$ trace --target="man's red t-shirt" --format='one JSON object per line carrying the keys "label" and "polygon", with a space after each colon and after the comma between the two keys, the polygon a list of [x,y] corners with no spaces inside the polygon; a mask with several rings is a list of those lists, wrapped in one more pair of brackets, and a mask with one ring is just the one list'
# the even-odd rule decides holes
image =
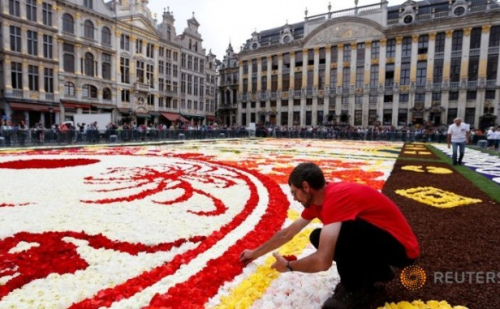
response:
{"label": "man's red t-shirt", "polygon": [[405,218],[398,207],[387,197],[378,191],[366,185],[354,183],[341,182],[326,184],[323,205],[312,205],[308,208],[305,208],[301,216],[308,221],[317,218],[325,225],[333,223],[354,220],[358,218],[374,225],[388,232],[393,236],[405,247],[408,258],[414,259],[418,257],[420,250],[416,237]]}

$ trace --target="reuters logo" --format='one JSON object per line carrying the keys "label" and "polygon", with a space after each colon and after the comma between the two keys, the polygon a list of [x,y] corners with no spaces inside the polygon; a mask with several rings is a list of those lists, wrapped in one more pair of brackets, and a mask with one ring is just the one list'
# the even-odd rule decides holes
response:
{"label": "reuters logo", "polygon": [[425,283],[426,279],[426,274],[424,270],[420,267],[415,265],[411,265],[404,268],[401,273],[400,278],[402,285],[409,290],[414,291],[418,290],[418,289],[422,288]]}

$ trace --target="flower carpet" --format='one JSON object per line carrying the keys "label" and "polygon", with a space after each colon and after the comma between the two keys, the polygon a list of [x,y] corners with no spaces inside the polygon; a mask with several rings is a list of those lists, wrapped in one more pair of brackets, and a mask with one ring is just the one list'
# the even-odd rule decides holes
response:
{"label": "flower carpet", "polygon": [[[328,181],[347,181],[364,183],[384,192],[400,206],[421,243],[422,255],[417,264],[426,272],[430,281],[435,271],[499,271],[500,257],[498,246],[500,214],[498,205],[444,163],[411,161],[420,155],[435,158],[430,150],[420,145],[376,142],[324,141],[256,139],[228,141],[194,141],[181,144],[120,147],[86,147],[75,149],[5,150],[0,153],[0,289],[0,308],[298,308],[320,308],[340,280],[335,267],[317,274],[289,273],[278,274],[269,267],[275,260],[268,254],[245,266],[238,262],[241,250],[256,247],[300,215],[301,205],[293,202],[287,183],[289,173],[298,163],[312,161],[321,166]],[[364,308],[464,308],[499,308],[498,289],[500,285],[442,284],[427,282],[417,291],[406,289],[400,280],[394,280],[366,304]],[[321,224],[314,222],[279,251],[284,255],[306,256],[315,250],[308,242],[309,233]],[[397,159],[403,149],[410,152],[405,159]]]}

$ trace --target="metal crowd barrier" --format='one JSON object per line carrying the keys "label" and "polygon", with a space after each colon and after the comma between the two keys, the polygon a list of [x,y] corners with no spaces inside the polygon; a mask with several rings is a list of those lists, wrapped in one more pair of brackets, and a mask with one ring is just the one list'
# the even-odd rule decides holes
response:
{"label": "metal crowd barrier", "polygon": [[[431,142],[446,143],[446,133],[430,133],[404,132],[350,131],[330,129],[313,131],[307,130],[284,130],[276,129],[272,130],[258,129],[254,131],[249,131],[245,129],[194,130],[161,130],[153,129],[143,130],[138,128],[134,129],[78,130],[69,130],[64,132],[50,129],[40,130],[35,129],[27,130],[0,130],[0,147],[14,147],[48,145],[96,144],[107,143],[124,143],[156,141],[182,140],[236,138],[259,137],[317,139],[346,140],[382,141],[405,142]],[[484,136],[473,136],[470,143],[474,145]]]}

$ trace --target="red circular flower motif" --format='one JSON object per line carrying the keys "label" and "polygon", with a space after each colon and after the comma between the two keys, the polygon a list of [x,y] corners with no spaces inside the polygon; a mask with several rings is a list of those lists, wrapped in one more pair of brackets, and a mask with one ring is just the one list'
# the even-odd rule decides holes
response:
{"label": "red circular flower motif", "polygon": [[9,161],[0,163],[0,168],[7,169],[50,169],[70,167],[79,166],[89,165],[94,164],[100,162],[100,160],[94,159],[33,159],[29,160],[23,160]]}

